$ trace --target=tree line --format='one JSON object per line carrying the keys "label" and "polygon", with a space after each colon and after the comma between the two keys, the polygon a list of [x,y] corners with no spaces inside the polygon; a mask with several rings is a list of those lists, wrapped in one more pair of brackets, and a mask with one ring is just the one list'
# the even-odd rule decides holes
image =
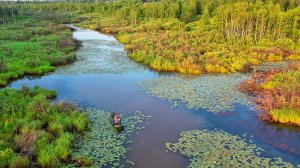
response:
{"label": "tree line", "polygon": [[19,14],[17,7],[13,5],[3,5],[6,3],[1,4],[0,2],[0,24],[4,24],[10,20],[16,18]]}
{"label": "tree line", "polygon": [[5,23],[9,18],[18,16],[18,11],[45,11],[56,12],[54,11],[68,12],[74,14],[97,13],[100,15],[113,16],[115,21],[121,24],[136,25],[141,22],[153,19],[175,18],[187,24],[199,21],[201,21],[204,27],[221,31],[227,40],[244,39],[250,41],[257,42],[264,39],[273,41],[280,39],[289,38],[289,40],[298,41],[300,34],[299,30],[300,26],[300,0],[213,0],[209,1],[203,0],[168,0],[152,1],[130,0],[120,0],[118,1],[109,1],[101,2],[97,1],[89,2],[36,2],[32,3],[28,2],[19,2],[16,4],[0,7],[0,23]]}

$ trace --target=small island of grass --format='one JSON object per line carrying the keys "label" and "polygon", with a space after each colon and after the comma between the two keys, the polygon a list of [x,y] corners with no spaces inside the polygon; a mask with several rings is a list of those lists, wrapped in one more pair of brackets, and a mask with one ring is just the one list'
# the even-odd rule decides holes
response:
{"label": "small island of grass", "polygon": [[56,166],[67,164],[72,161],[71,153],[72,154],[71,146],[74,139],[74,134],[82,133],[90,128],[90,124],[86,113],[80,111],[74,105],[62,102],[55,104],[51,104],[50,99],[55,97],[56,95],[55,91],[50,91],[35,87],[32,90],[27,87],[23,87],[22,90],[10,89],[4,89],[0,90],[0,122],[0,167],[10,167],[14,168],[29,167],[33,167],[37,166],[46,168],[47,167],[58,167]]}

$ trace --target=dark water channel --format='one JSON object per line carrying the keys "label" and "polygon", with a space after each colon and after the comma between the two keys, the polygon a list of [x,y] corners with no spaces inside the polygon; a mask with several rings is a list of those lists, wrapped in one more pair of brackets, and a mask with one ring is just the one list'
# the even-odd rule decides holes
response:
{"label": "dark water channel", "polygon": [[131,111],[140,111],[152,116],[147,122],[145,128],[130,137],[133,141],[129,146],[130,149],[127,154],[127,159],[135,162],[136,167],[150,168],[173,167],[185,167],[189,164],[189,160],[177,153],[165,152],[165,142],[176,142],[179,137],[179,133],[186,130],[199,129],[219,129],[235,135],[241,135],[247,134],[247,138],[252,140],[257,145],[265,150],[264,155],[268,157],[281,157],[286,161],[295,164],[299,164],[300,158],[300,133],[298,128],[292,128],[282,127],[259,122],[257,118],[256,113],[251,106],[235,103],[235,110],[221,113],[212,113],[202,109],[188,109],[185,104],[173,108],[171,103],[156,97],[145,94],[139,85],[143,81],[157,78],[163,76],[177,76],[174,74],[160,74],[135,63],[128,58],[123,46],[117,42],[114,37],[101,34],[97,32],[89,30],[77,29],[74,33],[74,38],[82,41],[82,47],[78,49],[77,55],[78,59],[75,63],[66,66],[60,67],[53,73],[39,78],[33,78],[27,77],[14,82],[8,87],[20,88],[24,85],[33,86],[38,85],[44,88],[57,90],[57,101],[63,100],[76,103],[80,106],[98,108],[107,111],[117,111],[121,113],[127,113]]}

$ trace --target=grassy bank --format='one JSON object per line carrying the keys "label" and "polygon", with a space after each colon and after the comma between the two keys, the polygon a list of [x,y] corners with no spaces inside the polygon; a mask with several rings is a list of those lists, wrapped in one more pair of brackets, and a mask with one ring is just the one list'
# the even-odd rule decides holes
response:
{"label": "grassy bank", "polygon": [[[129,57],[135,61],[143,64],[153,69],[161,71],[174,71],[187,74],[218,73],[230,73],[250,70],[253,66],[258,65],[264,62],[277,62],[287,60],[300,60],[299,25],[298,20],[300,7],[285,11],[279,8],[279,4],[265,3],[251,3],[246,1],[243,2],[219,4],[213,8],[211,13],[207,13],[207,6],[202,5],[202,13],[195,15],[193,19],[186,20],[181,17],[166,14],[154,16],[148,13],[150,9],[159,10],[156,8],[171,8],[177,5],[176,3],[168,6],[163,6],[164,2],[141,4],[131,4],[133,9],[126,13],[127,5],[126,3],[119,4],[114,10],[117,14],[110,14],[108,8],[106,14],[103,10],[99,13],[91,13],[87,14],[87,19],[78,25],[84,27],[100,31],[108,34],[114,34],[119,41],[124,44],[129,53]],[[257,19],[261,11],[269,10],[274,8],[274,13],[266,13],[263,17],[267,22]],[[136,8],[137,12],[142,9],[146,12],[139,15],[134,18],[132,11]],[[278,23],[283,21],[288,25],[294,25],[289,28]],[[236,6],[233,11],[226,11],[232,6]],[[245,11],[247,16],[242,15],[239,11]],[[276,18],[277,22],[273,22],[272,18]],[[259,26],[266,24],[269,26],[263,27]],[[191,9],[195,7],[192,4]],[[166,13],[171,11],[163,11]],[[123,15],[121,19],[119,15]]]}
{"label": "grassy bank", "polygon": [[15,5],[22,11],[37,11],[62,12],[70,14],[74,16],[87,16],[79,25],[80,26],[97,30],[105,33],[114,34],[120,42],[124,44],[129,52],[129,56],[135,61],[146,65],[153,69],[163,71],[175,71],[181,73],[191,74],[214,73],[227,73],[247,70],[251,69],[251,66],[260,64],[264,62],[273,62],[291,59],[300,60],[300,39],[299,28],[300,8],[299,4],[292,0],[288,0],[284,3],[277,1],[252,1],[248,0],[236,1],[228,1],[224,0],[216,1],[194,0],[183,1],[181,0],[167,0],[163,1],[143,3],[142,1],[123,1],[99,3],[98,2],[88,3],[75,2],[71,3],[30,3]]}
{"label": "grassy bank", "polygon": [[[8,89],[0,89],[0,167],[6,168],[41,167],[45,168],[56,167],[62,167],[68,165],[78,158],[72,158],[72,145],[75,135],[82,133],[90,128],[90,123],[86,114],[78,109],[75,105],[63,102],[56,104],[51,104],[51,99],[56,97],[56,92],[42,89],[38,87],[31,89],[23,86],[22,90]],[[14,5],[2,6],[1,2],[0,15],[0,86],[5,86],[12,80],[27,75],[41,75],[53,71],[56,66],[67,64],[75,61],[75,49],[81,44],[72,38],[72,33],[70,29],[62,23],[72,21],[67,15],[53,12],[49,13],[44,13],[36,11],[21,11]],[[91,165],[91,161],[86,157],[81,159],[84,165]]]}
{"label": "grassy bank", "polygon": [[[251,69],[251,66],[260,64],[264,62],[272,62],[283,61],[287,56],[282,50],[272,46],[267,46],[245,45],[242,41],[234,43],[230,42],[227,42],[220,32],[214,31],[205,31],[204,28],[198,26],[202,24],[200,22],[196,22],[190,25],[183,23],[176,19],[172,20],[159,20],[148,22],[136,27],[132,27],[127,30],[122,28],[116,36],[119,41],[125,44],[126,48],[130,53],[130,57],[135,61],[146,65],[156,70],[163,71],[175,71],[180,73],[189,74],[216,73],[232,73]],[[300,53],[294,53],[298,55]]]}
{"label": "grassy bank", "polygon": [[79,43],[73,40],[71,30],[65,25],[58,23],[58,22],[65,17],[53,14],[50,15],[44,14],[33,13],[28,15],[22,15],[13,21],[0,25],[0,86],[5,86],[11,80],[27,75],[41,75],[54,70],[56,66],[67,64],[73,62],[76,58],[74,50]]}
{"label": "grassy bank", "polygon": [[245,92],[256,95],[254,101],[257,105],[257,107],[260,111],[260,118],[264,120],[278,122],[286,124],[292,124],[300,126],[300,64],[296,63],[286,68],[280,69],[273,69],[261,74],[255,74],[249,79],[245,81],[240,84],[240,89]]}
{"label": "grassy bank", "polygon": [[55,91],[44,90],[38,87],[31,89],[23,86],[22,90],[8,89],[0,90],[0,121],[0,167],[13,167],[17,168],[26,167],[55,167],[67,164],[72,161],[72,153],[71,146],[74,139],[74,134],[81,133],[90,128],[89,121],[86,114],[78,110],[74,105],[62,102],[55,104],[51,104],[50,99],[55,97],[56,95]]}

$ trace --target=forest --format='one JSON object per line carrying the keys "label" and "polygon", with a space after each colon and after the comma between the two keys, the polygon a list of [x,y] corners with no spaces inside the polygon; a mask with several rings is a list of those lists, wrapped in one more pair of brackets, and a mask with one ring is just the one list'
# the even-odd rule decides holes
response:
{"label": "forest", "polygon": [[[299,60],[299,40],[300,12],[299,1],[295,0],[273,1],[232,1],[222,0],[206,1],[196,0],[180,1],[168,0],[144,3],[140,1],[126,1],[111,3],[85,3],[81,2],[73,3],[49,3],[13,5],[4,10],[7,15],[15,16],[16,11],[42,11],[61,12],[65,11],[74,16],[82,16],[86,18],[77,25],[94,29],[106,33],[115,34],[119,41],[125,44],[130,53],[130,57],[135,61],[146,65],[156,70],[169,71],[175,71],[188,74],[215,73],[225,73],[248,70],[254,65],[260,64],[263,62],[273,62],[285,60]],[[6,21],[5,16],[2,20]]]}

